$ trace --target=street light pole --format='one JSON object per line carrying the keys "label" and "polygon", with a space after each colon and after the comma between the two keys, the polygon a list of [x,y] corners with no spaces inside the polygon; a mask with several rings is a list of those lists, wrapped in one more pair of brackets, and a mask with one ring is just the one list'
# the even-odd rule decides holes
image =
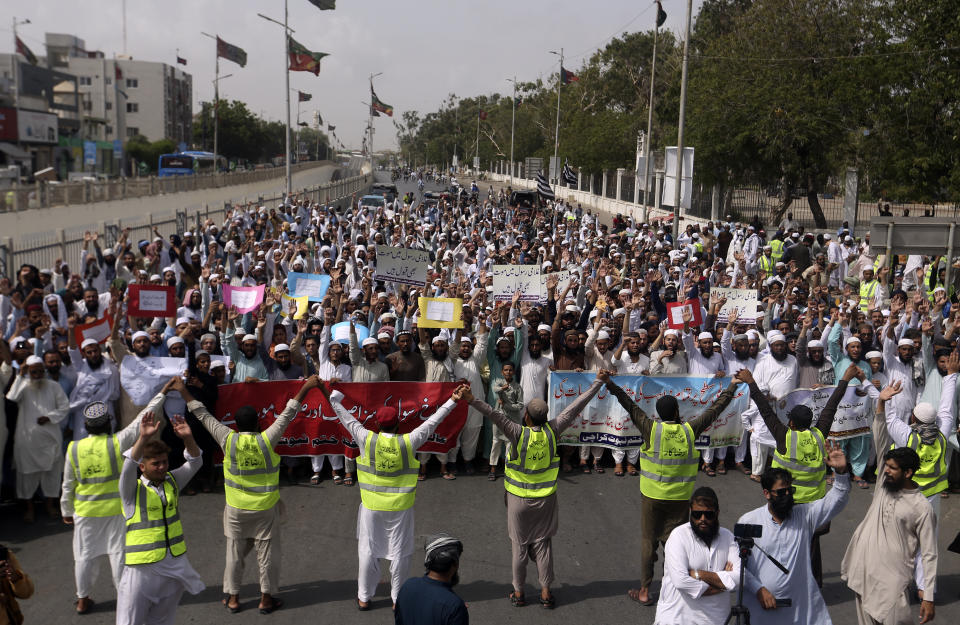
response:
{"label": "street light pole", "polygon": [[512,79],[506,79],[513,83],[512,111],[511,132],[510,164],[510,184],[513,185],[514,165],[514,138],[515,124],[516,102],[517,85],[516,76]]}
{"label": "street light pole", "polygon": [[291,148],[290,144],[291,134],[291,129],[289,71],[289,43],[290,33],[296,31],[288,26],[288,9],[287,0],[284,0],[284,18],[283,23],[257,12],[257,16],[283,27],[284,31],[284,68],[286,95],[285,104],[286,111],[285,116],[286,123],[285,134],[285,183],[286,195],[285,200],[290,196],[292,188],[291,177]]}
{"label": "street light pole", "polygon": [[687,0],[685,35],[683,48],[680,105],[679,111],[675,185],[674,198],[673,238],[675,245],[679,234],[679,222],[682,215],[681,198],[681,192],[683,165],[685,110],[688,69],[689,47],[690,34],[691,30],[692,0]]}
{"label": "street light pole", "polygon": [[554,161],[556,164],[557,173],[559,173],[559,164],[557,161],[558,154],[559,132],[560,100],[563,68],[563,49],[562,46],[559,53],[551,51],[552,54],[559,54],[560,60],[558,72],[557,97],[557,107],[555,133],[555,140]]}
{"label": "street light pole", "polygon": [[656,24],[658,19],[655,17],[655,24],[650,85],[650,94],[648,106],[648,116],[647,131],[644,140],[644,199],[642,221],[646,222],[648,218],[649,207],[654,205],[649,201],[650,193],[650,148],[652,141],[652,124],[654,107],[655,87],[655,76],[657,52],[658,34],[659,28]]}

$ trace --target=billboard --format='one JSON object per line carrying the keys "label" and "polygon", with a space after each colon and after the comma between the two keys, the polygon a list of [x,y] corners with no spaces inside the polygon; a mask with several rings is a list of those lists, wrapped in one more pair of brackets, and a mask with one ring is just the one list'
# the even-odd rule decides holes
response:
{"label": "billboard", "polygon": [[54,144],[58,143],[58,120],[57,115],[21,109],[17,113],[17,122],[19,141],[33,143],[45,143]]}
{"label": "billboard", "polygon": [[0,141],[17,141],[17,114],[16,109],[12,108],[0,107]]}

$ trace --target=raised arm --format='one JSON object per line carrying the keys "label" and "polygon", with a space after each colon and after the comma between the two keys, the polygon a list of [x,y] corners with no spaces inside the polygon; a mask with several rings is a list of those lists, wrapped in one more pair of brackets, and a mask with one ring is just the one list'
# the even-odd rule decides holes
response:
{"label": "raised arm", "polygon": [[563,410],[557,417],[550,421],[550,425],[555,428],[558,433],[562,432],[572,425],[573,421],[577,418],[587,405],[599,391],[604,384],[611,384],[610,377],[614,372],[600,369],[597,374],[596,378],[589,388]]}

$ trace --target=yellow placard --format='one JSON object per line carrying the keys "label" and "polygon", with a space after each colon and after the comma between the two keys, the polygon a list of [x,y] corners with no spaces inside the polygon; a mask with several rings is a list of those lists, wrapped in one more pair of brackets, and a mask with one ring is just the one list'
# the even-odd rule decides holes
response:
{"label": "yellow placard", "polygon": [[418,327],[425,328],[463,328],[462,312],[463,302],[462,298],[433,298],[419,297],[419,312]]}
{"label": "yellow placard", "polygon": [[296,302],[297,308],[293,319],[299,320],[305,317],[309,307],[309,300],[308,296],[296,297],[292,297],[283,292],[281,299],[281,312],[282,316],[287,317],[291,301]]}

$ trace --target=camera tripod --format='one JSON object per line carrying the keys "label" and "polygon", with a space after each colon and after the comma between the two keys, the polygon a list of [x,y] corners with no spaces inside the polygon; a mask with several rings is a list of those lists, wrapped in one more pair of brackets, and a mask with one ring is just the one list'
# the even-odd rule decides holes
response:
{"label": "camera tripod", "polygon": [[[789,570],[778,561],[756,544],[753,538],[749,538],[734,536],[739,548],[740,570],[737,603],[732,607],[724,625],[729,625],[733,623],[737,625],[750,625],[750,611],[743,603],[744,580],[746,565],[752,548],[756,546],[767,558],[785,574],[789,574]],[[789,605],[789,599],[784,605]],[[778,605],[782,602],[778,599]]]}

